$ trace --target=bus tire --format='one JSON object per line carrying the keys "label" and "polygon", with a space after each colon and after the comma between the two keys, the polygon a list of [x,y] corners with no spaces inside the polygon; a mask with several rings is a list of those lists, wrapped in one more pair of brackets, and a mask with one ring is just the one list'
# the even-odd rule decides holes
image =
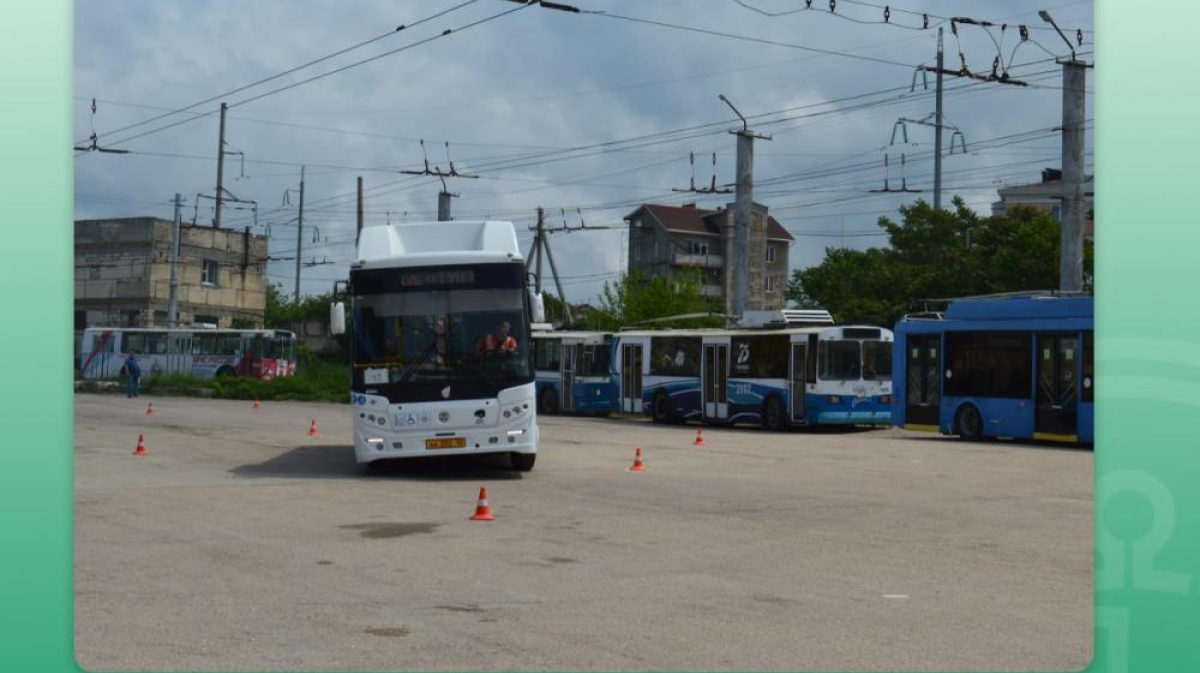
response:
{"label": "bus tire", "polygon": [[668,424],[674,422],[674,414],[671,412],[669,396],[664,390],[659,390],[652,399],[651,414],[653,422],[661,424]]}
{"label": "bus tire", "polygon": [[782,404],[778,397],[772,396],[766,399],[764,403],[762,415],[762,424],[765,429],[769,431],[776,432],[784,430],[787,425]]}
{"label": "bus tire", "polygon": [[535,463],[537,453],[532,453],[528,454],[515,452],[510,452],[510,461],[513,470],[520,472],[527,472],[531,471]]}
{"label": "bus tire", "polygon": [[226,365],[218,369],[216,373],[216,378],[221,378],[234,377],[236,374],[235,370],[230,366]]}
{"label": "bus tire", "polygon": [[558,398],[557,393],[552,387],[545,387],[539,397],[540,407],[539,412],[549,415],[553,415],[558,413]]}
{"label": "bus tire", "polygon": [[966,440],[978,441],[983,439],[983,422],[979,411],[973,404],[965,404],[957,412],[955,418],[955,429],[960,438]]}

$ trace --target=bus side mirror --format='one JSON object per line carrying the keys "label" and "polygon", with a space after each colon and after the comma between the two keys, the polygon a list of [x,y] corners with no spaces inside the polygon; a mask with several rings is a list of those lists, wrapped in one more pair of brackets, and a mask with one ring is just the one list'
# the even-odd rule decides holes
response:
{"label": "bus side mirror", "polygon": [[531,310],[531,322],[536,323],[545,323],[545,312],[543,296],[530,288],[529,295]]}
{"label": "bus side mirror", "polygon": [[345,310],[344,303],[340,302],[336,302],[331,305],[330,310],[330,332],[334,335],[345,334]]}

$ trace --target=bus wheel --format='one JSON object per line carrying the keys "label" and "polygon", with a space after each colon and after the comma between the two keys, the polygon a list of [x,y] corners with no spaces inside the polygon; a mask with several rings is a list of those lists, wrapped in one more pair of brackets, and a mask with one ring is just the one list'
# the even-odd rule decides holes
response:
{"label": "bus wheel", "polygon": [[670,406],[669,395],[664,391],[660,390],[653,398],[651,412],[653,422],[663,424],[671,423],[674,419]]}
{"label": "bus wheel", "polygon": [[769,397],[764,404],[762,423],[765,429],[775,432],[784,430],[786,425],[782,405],[778,397]]}
{"label": "bus wheel", "polygon": [[956,416],[956,427],[957,433],[962,439],[973,440],[979,440],[983,438],[983,423],[979,412],[977,408],[970,404],[966,404],[958,412]]}
{"label": "bus wheel", "polygon": [[510,452],[510,461],[513,469],[520,472],[527,472],[531,471],[535,463],[537,454],[529,454],[514,452]]}
{"label": "bus wheel", "polygon": [[222,366],[216,373],[216,377],[223,378],[234,377],[236,374],[235,370],[231,367],[227,366]]}
{"label": "bus wheel", "polygon": [[540,399],[540,411],[548,415],[552,415],[558,413],[558,407],[557,392],[552,388],[548,387],[543,389]]}

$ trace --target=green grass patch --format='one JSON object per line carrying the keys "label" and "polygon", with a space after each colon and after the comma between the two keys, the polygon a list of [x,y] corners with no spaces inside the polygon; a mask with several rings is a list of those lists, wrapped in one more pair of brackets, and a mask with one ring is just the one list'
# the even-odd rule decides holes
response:
{"label": "green grass patch", "polygon": [[222,399],[277,401],[326,401],[344,403],[349,401],[350,379],[350,370],[347,364],[325,361],[314,357],[299,363],[295,376],[275,378],[271,382],[242,377],[202,379],[180,374],[161,375],[155,374],[143,378],[140,386],[142,394],[160,394],[184,396],[201,396]]}

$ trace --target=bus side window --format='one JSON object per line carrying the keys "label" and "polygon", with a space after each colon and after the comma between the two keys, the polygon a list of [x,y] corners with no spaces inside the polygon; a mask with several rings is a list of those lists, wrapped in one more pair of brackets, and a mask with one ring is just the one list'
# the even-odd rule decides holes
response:
{"label": "bus side window", "polygon": [[808,383],[816,383],[818,340],[817,335],[811,334],[808,339],[806,377]]}

